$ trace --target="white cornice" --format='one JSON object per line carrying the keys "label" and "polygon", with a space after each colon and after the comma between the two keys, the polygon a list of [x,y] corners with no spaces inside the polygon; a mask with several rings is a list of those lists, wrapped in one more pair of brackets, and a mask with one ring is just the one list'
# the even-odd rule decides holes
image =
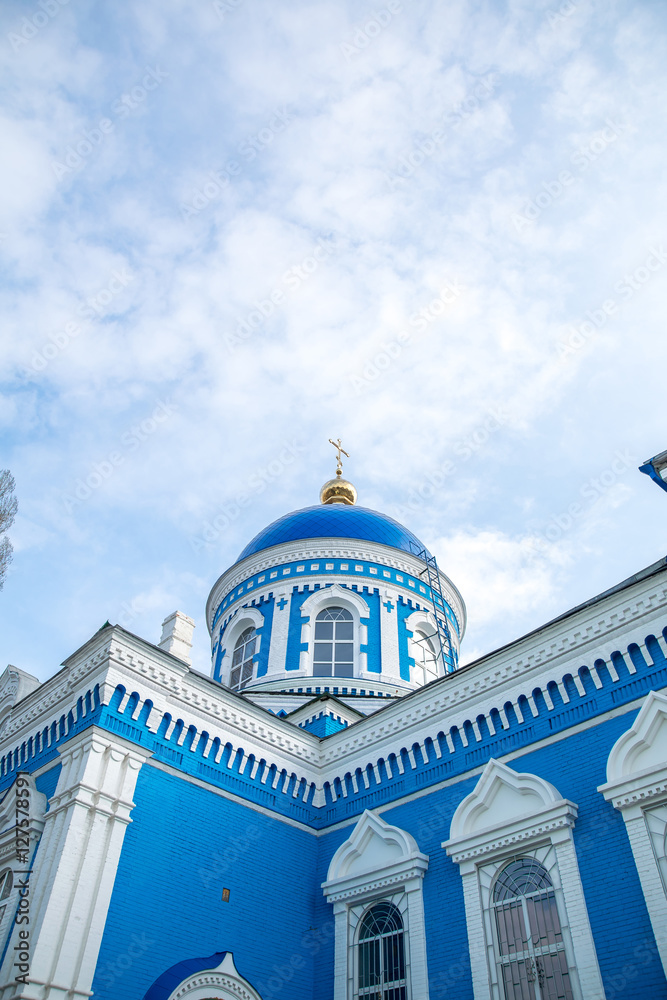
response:
{"label": "white cornice", "polygon": [[[358,560],[375,563],[403,572],[417,578],[424,572],[424,562],[406,552],[380,543],[363,540],[350,540],[338,538],[322,538],[286,542],[252,554],[223,573],[213,586],[206,605],[206,616],[209,632],[212,628],[213,612],[228,593],[255,574],[296,561],[316,559],[343,559]],[[462,596],[451,580],[443,572],[439,571],[441,586],[445,597],[459,620],[461,639],[466,628],[466,609]],[[270,589],[275,590],[279,584],[293,583],[294,577],[281,580],[271,581]],[[348,582],[349,576],[339,576],[336,580]],[[390,582],[377,579],[378,584]],[[392,581],[391,586],[396,588],[396,583]]]}
{"label": "white cornice", "polygon": [[270,748],[283,759],[289,758],[300,773],[311,770],[319,764],[319,740],[311,734],[276,717],[211,680],[191,671],[179,660],[117,627],[110,627],[99,633],[75,656],[69,658],[67,667],[16,706],[11,723],[3,736],[1,753],[21,743],[76,706],[76,700],[99,684],[102,703],[107,705],[118,684],[122,684],[128,693],[137,689],[142,704],[149,697],[154,703],[156,716],[168,710],[175,718],[182,716],[200,732],[206,730],[215,735],[212,727],[225,727],[218,733],[224,742],[231,740],[246,750],[263,757]]}
{"label": "white cornice", "polygon": [[396,751],[396,733],[401,733],[401,744],[408,747],[453,726],[458,727],[510,702],[515,704],[521,695],[530,697],[535,688],[545,689],[552,680],[558,684],[567,673],[576,677],[583,663],[590,668],[598,657],[608,662],[610,653],[618,648],[627,656],[627,645],[634,641],[642,648],[646,634],[652,632],[659,636],[666,622],[667,592],[661,576],[657,587],[655,578],[640,582],[632,595],[627,591],[612,595],[601,605],[583,609],[574,616],[562,620],[416,691],[397,702],[391,702],[362,723],[328,737],[322,748],[324,770],[337,765],[337,773],[353,768],[352,762],[362,747],[373,746],[376,758]]}
{"label": "white cornice", "polygon": [[[441,748],[437,736],[470,722],[474,731],[477,719],[510,702],[517,708],[520,695],[527,697],[527,721],[538,712],[531,692],[552,682],[561,685],[567,673],[578,679],[578,670],[584,664],[591,668],[597,656],[609,663],[610,652],[620,648],[631,671],[635,670],[627,654],[628,643],[635,642],[644,649],[645,636],[652,633],[662,641],[662,628],[667,622],[666,573],[654,574],[554,622],[531,635],[398,700],[388,700],[375,712],[323,741],[204,676],[189,670],[182,661],[120,628],[111,626],[97,633],[67,661],[60,672],[16,705],[3,737],[0,753],[6,753],[75,708],[78,699],[99,684],[102,702],[107,704],[118,684],[141,696],[134,718],[147,698],[155,703],[148,727],[154,733],[164,712],[184,721],[183,741],[190,725],[254,756],[322,788],[358,768],[376,767],[377,780],[387,780],[376,762],[418,744],[425,762],[430,754],[447,758],[454,746]],[[473,749],[482,737],[470,736]],[[630,679],[626,674],[617,682],[624,685]],[[427,749],[426,740],[433,740],[433,750]],[[419,754],[411,767],[420,765]],[[567,704],[556,711],[567,711]]]}

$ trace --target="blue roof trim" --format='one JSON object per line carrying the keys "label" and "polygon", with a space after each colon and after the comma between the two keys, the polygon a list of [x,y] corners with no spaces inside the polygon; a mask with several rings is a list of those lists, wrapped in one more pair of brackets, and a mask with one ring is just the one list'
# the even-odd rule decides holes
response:
{"label": "blue roof trim", "polygon": [[142,1000],[166,1000],[185,979],[202,971],[216,969],[222,962],[227,952],[223,951],[204,958],[187,959],[176,964],[162,974],[152,985],[144,996]]}
{"label": "blue roof trim", "polygon": [[419,556],[425,548],[422,542],[410,531],[394,519],[384,514],[362,507],[339,504],[325,505],[319,504],[286,514],[259,532],[242,551],[238,558],[238,562],[257,552],[282,543],[297,540],[330,537],[360,539],[381,543]]}

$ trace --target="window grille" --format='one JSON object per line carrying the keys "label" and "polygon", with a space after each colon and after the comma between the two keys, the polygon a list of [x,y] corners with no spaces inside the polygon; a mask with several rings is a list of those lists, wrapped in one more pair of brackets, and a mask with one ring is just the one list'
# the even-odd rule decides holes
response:
{"label": "window grille", "polygon": [[244,631],[237,640],[234,650],[230,675],[230,686],[233,690],[240,691],[253,677],[253,657],[256,649],[257,635],[255,627],[251,626]]}
{"label": "window grille", "polygon": [[432,642],[434,635],[437,639],[437,632],[430,636],[421,630],[417,628],[413,633],[410,643],[410,654],[415,660],[415,679],[425,684],[437,678],[438,674],[436,649]]}
{"label": "window grille", "polygon": [[517,857],[505,866],[497,877],[493,891],[493,902],[498,954],[499,978],[504,987],[506,1000],[573,1000],[573,996],[553,884],[547,871],[534,857]]}
{"label": "window grille", "polygon": [[390,902],[383,901],[377,903],[368,910],[360,922],[358,953],[358,1000],[407,1000],[403,921],[399,909]]}
{"label": "window grille", "polygon": [[314,676],[353,677],[354,621],[351,612],[341,607],[329,607],[316,616],[313,669]]}

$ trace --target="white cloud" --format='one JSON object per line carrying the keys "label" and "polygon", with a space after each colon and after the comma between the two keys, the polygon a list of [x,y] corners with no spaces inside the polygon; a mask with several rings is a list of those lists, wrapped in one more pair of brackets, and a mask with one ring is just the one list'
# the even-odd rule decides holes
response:
{"label": "white cloud", "polygon": [[[39,574],[44,612],[65,644],[76,632],[56,591],[77,593],[82,573],[89,582],[84,621],[97,621],[99,607],[126,599],[109,566],[134,594],[154,594],[151,614],[172,598],[196,616],[203,578],[212,581],[262,523],[314,500],[331,467],[326,438],[342,434],[362,500],[387,510],[399,504],[416,533],[435,538],[480,627],[472,647],[489,646],[555,611],[655,557],[663,512],[646,481],[612,491],[546,554],[531,562],[526,511],[543,527],[578,497],[581,486],[623,446],[651,455],[665,447],[661,404],[666,347],[661,325],[667,265],[628,297],[614,289],[643,262],[664,231],[664,71],[659,12],[651,5],[601,12],[583,3],[554,23],[549,4],[405,4],[399,15],[354,55],[343,49],[371,16],[352,4],[242,2],[220,20],[212,4],[151,3],[99,10],[92,20],[70,4],[7,62],[22,90],[5,81],[7,153],[1,175],[0,248],[5,278],[0,356],[8,381],[0,418],[26,519],[35,528],[18,535],[27,554],[2,593],[5,614],[28,601],[30,573]],[[193,553],[188,539],[207,518],[294,437],[306,451],[231,524],[217,551]],[[77,169],[58,183],[51,164],[105,115],[115,126]],[[61,497],[116,449],[124,456],[114,473],[68,514]],[[611,296],[619,309],[565,361],[557,347]],[[173,418],[131,451],[122,440],[164,398],[178,405]],[[406,328],[412,340],[360,393],[352,382]],[[277,290],[283,300],[236,350],[229,350],[229,335]],[[233,160],[239,170],[186,222],[181,206]],[[462,286],[456,300],[421,329],[409,321],[450,281]],[[122,95],[140,86],[148,65],[166,74],[123,118],[111,110]],[[571,156],[591,144],[610,117],[624,130],[582,169]],[[428,500],[409,506],[409,492],[450,461],[454,470]],[[28,379],[24,370],[72,321],[82,328]],[[465,453],[465,442],[501,407],[510,415],[480,447]],[[90,320],[80,314],[125,269],[133,276]],[[307,267],[318,241],[334,239],[337,247],[297,283],[284,277],[294,267]],[[518,230],[512,218],[540,196],[539,214]],[[21,22],[25,8],[12,2],[3,10],[7,32]],[[564,168],[577,176],[562,192],[546,197]],[[178,586],[152,590],[165,561]],[[29,640],[46,661],[46,630]],[[270,130],[278,109],[287,117],[284,129]]]}

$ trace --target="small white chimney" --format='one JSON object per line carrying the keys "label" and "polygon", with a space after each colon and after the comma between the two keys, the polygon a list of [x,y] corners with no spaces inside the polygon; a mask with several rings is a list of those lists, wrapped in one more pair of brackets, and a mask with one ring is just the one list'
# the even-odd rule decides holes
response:
{"label": "small white chimney", "polygon": [[190,651],[192,647],[192,638],[195,625],[194,620],[179,611],[175,611],[165,619],[162,625],[162,634],[158,644],[160,648],[175,656],[190,666],[191,664]]}

